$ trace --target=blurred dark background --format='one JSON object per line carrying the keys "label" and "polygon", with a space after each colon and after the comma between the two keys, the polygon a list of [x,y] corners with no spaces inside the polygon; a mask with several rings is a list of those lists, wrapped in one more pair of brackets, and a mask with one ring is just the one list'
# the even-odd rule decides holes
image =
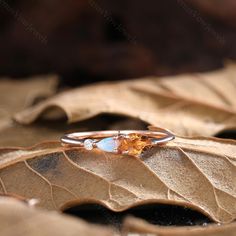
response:
{"label": "blurred dark background", "polygon": [[59,74],[65,84],[72,86],[96,81],[124,79],[152,75],[168,75],[186,72],[213,70],[222,66],[225,59],[236,59],[236,0],[219,0],[215,1],[205,0],[154,0],[143,1],[125,0],[116,1],[112,0],[69,0],[65,1],[59,0],[55,1],[51,0],[0,0],[0,76],[23,77],[35,74],[54,73]]}

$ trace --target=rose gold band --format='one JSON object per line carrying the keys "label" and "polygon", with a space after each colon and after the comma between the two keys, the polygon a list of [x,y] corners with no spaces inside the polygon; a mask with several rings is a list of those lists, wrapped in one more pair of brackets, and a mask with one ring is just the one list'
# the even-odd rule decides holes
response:
{"label": "rose gold band", "polygon": [[172,140],[176,136],[169,131],[165,129],[162,129],[162,131],[158,131],[140,130],[121,130],[119,131],[115,130],[99,131],[79,132],[72,133],[68,134],[66,134],[61,138],[61,142],[65,144],[69,144],[74,145],[83,146],[84,140],[89,138],[92,139],[100,139],[108,137],[118,136],[120,135],[137,134],[148,137],[153,138],[153,144],[158,144],[167,142]]}
{"label": "rose gold band", "polygon": [[89,150],[96,148],[100,149],[104,151],[116,153],[128,153],[128,154],[132,153],[136,150],[143,151],[141,150],[147,146],[151,146],[165,143],[172,140],[175,136],[169,131],[165,129],[159,128],[157,131],[143,130],[121,130],[119,131],[115,130],[101,131],[79,132],[72,133],[64,135],[61,139],[62,144],[72,146],[76,146],[83,147]]}

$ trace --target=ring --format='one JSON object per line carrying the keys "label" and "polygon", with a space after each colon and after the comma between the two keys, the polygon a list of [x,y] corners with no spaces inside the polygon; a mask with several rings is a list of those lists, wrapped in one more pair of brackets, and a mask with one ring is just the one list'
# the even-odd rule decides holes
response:
{"label": "ring", "polygon": [[64,135],[61,139],[62,145],[82,147],[88,150],[91,150],[95,148],[99,149],[103,151],[108,152],[119,154],[123,154],[134,155],[136,156],[142,153],[145,148],[158,145],[163,144],[174,139],[176,137],[171,132],[166,129],[158,128],[157,127],[157,131],[145,130],[122,130],[116,131],[118,130],[99,131],[81,132],[76,132]]}

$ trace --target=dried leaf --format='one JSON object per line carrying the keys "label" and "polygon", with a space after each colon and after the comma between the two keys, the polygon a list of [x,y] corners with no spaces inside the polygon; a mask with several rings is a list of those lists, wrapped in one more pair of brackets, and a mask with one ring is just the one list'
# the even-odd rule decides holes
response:
{"label": "dried leaf", "polygon": [[143,220],[132,217],[128,217],[124,222],[123,229],[124,233],[123,236],[132,234],[132,233],[136,235],[147,235],[168,236],[203,236],[201,235],[208,236],[235,236],[236,234],[236,223],[234,223],[223,225],[219,225],[211,224],[204,227],[197,226],[183,227],[178,227],[158,226],[152,225],[148,223]]}
{"label": "dried leaf", "polygon": [[0,84],[0,100],[1,114],[2,112],[1,118],[6,116],[8,117],[17,112],[27,107],[33,103],[37,98],[46,97],[51,95],[55,93],[56,85],[57,87],[58,80],[57,76],[53,75],[46,76],[40,76],[34,77],[30,79],[20,80],[6,79],[1,79]]}
{"label": "dried leaf", "polygon": [[66,235],[71,236],[79,235],[88,236],[109,236],[113,235],[112,229],[106,228],[100,226],[89,224],[81,220],[66,216],[60,214],[55,212],[47,212],[42,210],[38,210],[28,207],[23,203],[19,201],[4,197],[0,197],[0,234],[5,236],[20,235],[28,236],[37,235],[51,236],[52,235],[62,236]]}
{"label": "dried leaf", "polygon": [[[90,118],[99,114],[104,113],[123,115],[137,118],[150,124],[167,128],[180,135],[213,135],[224,130],[236,128],[235,92],[235,66],[231,66],[222,71],[204,74],[200,75],[204,78],[195,79],[193,75],[181,76],[171,79],[165,79],[149,78],[138,80],[128,81],[117,83],[102,83],[75,89],[59,94],[43,102],[16,115],[16,120],[23,124],[29,124],[39,117],[38,116],[47,111],[52,111],[56,108],[67,114],[70,123]],[[217,85],[213,82],[217,80]]]}
{"label": "dried leaf", "polygon": [[[142,86],[147,86],[151,91],[152,87],[156,87],[157,85],[167,92],[170,92],[180,97],[187,99],[196,101],[207,104],[224,108],[228,108],[236,111],[236,101],[235,97],[236,93],[236,64],[231,63],[227,63],[225,68],[216,71],[205,73],[198,73],[182,75],[161,78],[159,79],[151,78],[148,82],[144,80]],[[152,83],[155,82],[156,84]]]}
{"label": "dried leaf", "polygon": [[46,76],[41,76],[33,77],[30,81],[29,79],[21,80],[6,79],[1,79],[0,84],[0,119],[1,123],[0,128],[1,130],[12,125],[12,121],[11,119],[13,115],[21,110],[26,108],[34,103],[36,99],[49,96],[55,93],[56,85],[57,87],[58,80],[57,76],[53,75]]}
{"label": "dried leaf", "polygon": [[34,147],[26,149],[20,148],[2,148],[0,154],[0,178],[1,182],[0,191],[7,193],[14,193],[29,198],[37,198],[41,200],[41,206],[50,209],[64,209],[68,207],[90,201],[102,204],[114,211],[121,211],[137,205],[155,202],[188,206],[198,210],[209,216],[216,221],[225,223],[233,221],[236,217],[236,142],[210,138],[182,138],[178,137],[175,141],[169,142],[166,146],[154,147],[146,151],[141,159],[129,156],[122,156],[100,152],[99,150],[89,151],[79,148],[62,147],[58,142],[40,144]]}
{"label": "dried leaf", "polygon": [[0,136],[0,147],[15,146],[30,146],[35,144],[39,142],[43,142],[45,139],[50,140],[57,140],[60,138],[61,134],[65,132],[71,128],[71,126],[67,127],[58,122],[57,122],[53,124],[49,122],[36,122],[35,124],[27,126],[18,124],[12,121],[9,121],[7,125],[1,129]]}

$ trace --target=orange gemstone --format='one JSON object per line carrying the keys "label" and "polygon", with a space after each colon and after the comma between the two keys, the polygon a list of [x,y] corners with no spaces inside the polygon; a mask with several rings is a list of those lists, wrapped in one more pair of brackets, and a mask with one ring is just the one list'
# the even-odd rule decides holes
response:
{"label": "orange gemstone", "polygon": [[138,155],[142,152],[145,147],[151,144],[151,143],[150,139],[144,138],[144,137],[137,134],[130,134],[124,137],[125,136],[120,136],[119,141],[118,152],[122,153],[126,153],[130,155]]}

